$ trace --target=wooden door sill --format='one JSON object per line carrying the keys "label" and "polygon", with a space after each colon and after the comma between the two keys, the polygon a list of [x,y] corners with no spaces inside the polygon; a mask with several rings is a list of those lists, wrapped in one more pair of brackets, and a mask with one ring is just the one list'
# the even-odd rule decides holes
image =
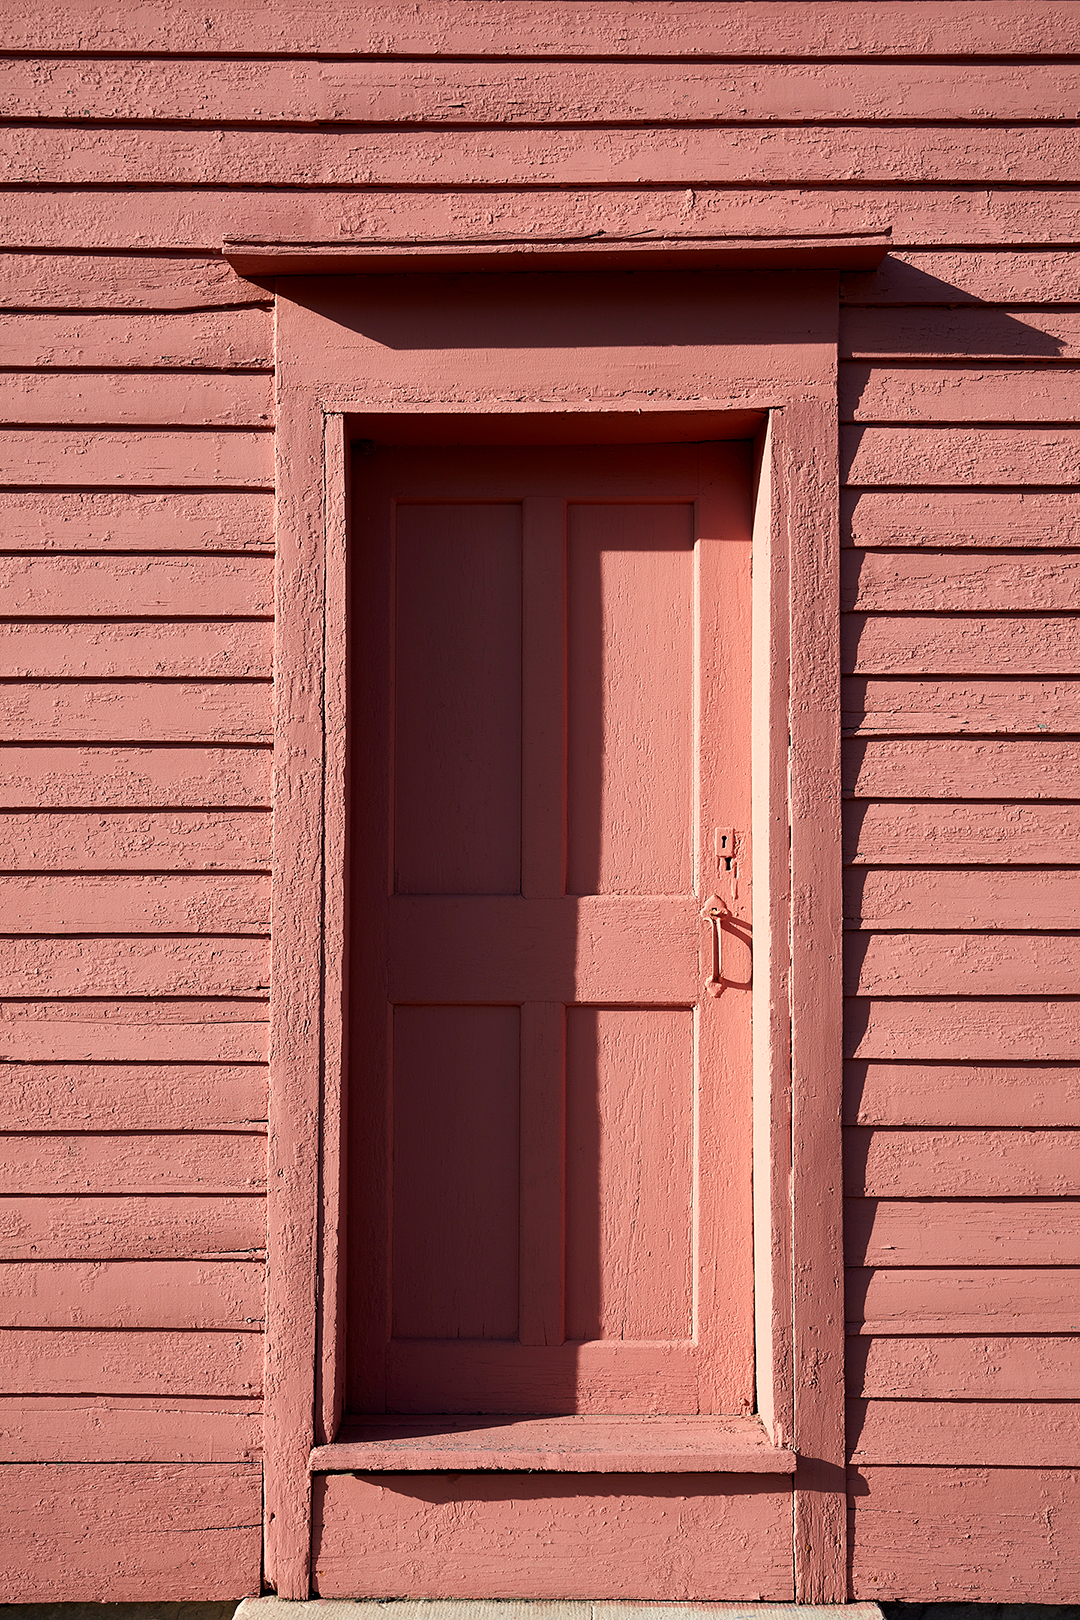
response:
{"label": "wooden door sill", "polygon": [[335,1442],[313,1449],[309,1469],[316,1474],[352,1472],[518,1471],[604,1473],[794,1473],[796,1453],[771,1443],[758,1416],[596,1416],[520,1417],[512,1416],[388,1416],[348,1418]]}

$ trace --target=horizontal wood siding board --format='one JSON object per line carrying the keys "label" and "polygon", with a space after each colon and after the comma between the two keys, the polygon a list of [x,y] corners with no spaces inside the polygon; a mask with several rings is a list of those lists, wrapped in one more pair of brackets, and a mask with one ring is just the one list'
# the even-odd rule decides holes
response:
{"label": "horizontal wood siding board", "polygon": [[[274,541],[271,493],[165,491],[65,491],[0,489],[0,515],[4,552],[57,552],[272,552]],[[9,260],[9,255],[0,255],[0,270]]]}
{"label": "horizontal wood siding board", "polygon": [[1075,1268],[982,1268],[974,1269],[922,1267],[910,1270],[881,1268],[849,1269],[846,1276],[846,1319],[857,1334],[910,1336],[937,1335],[1068,1335],[1080,1332],[1080,1296],[1077,1292],[1080,1274]]}
{"label": "horizontal wood siding board", "polygon": [[905,1268],[921,1265],[974,1267],[979,1266],[1080,1265],[1080,1200],[1067,1198],[1008,1199],[978,1198],[912,1199],[902,1193],[896,1197],[848,1197],[845,1207],[845,1258],[848,1265]]}
{"label": "horizontal wood siding board", "polygon": [[250,1400],[239,1406],[218,1400],[178,1397],[134,1398],[90,1396],[20,1396],[0,1398],[0,1440],[7,1463],[94,1464],[259,1462],[261,1451],[262,1414]]}
{"label": "horizontal wood siding board", "polygon": [[884,14],[865,0],[837,9],[826,0],[734,1],[721,16],[703,15],[692,0],[672,0],[660,6],[645,0],[630,0],[613,12],[576,0],[550,0],[541,13],[527,0],[507,0],[496,13],[458,10],[453,0],[435,0],[420,16],[402,11],[390,0],[336,13],[330,22],[281,0],[239,10],[226,0],[204,4],[197,18],[140,7],[118,13],[85,9],[69,2],[40,19],[14,21],[5,48],[14,52],[160,54],[206,54],[211,39],[216,52],[267,55],[358,56],[639,57],[782,59],[786,56],[891,57],[981,56],[1032,57],[1075,54],[1077,45],[1074,21],[1051,6],[1032,7],[1016,19],[1002,4],[987,5],[976,17],[962,0],[943,0],[930,19],[915,0],[899,0]]}
{"label": "horizontal wood siding board", "polygon": [[260,1131],[215,1134],[194,1132],[102,1134],[96,1133],[16,1135],[0,1135],[0,1195],[31,1195],[47,1190],[50,1195],[224,1194],[265,1190],[266,1178],[266,1138]]}
{"label": "horizontal wood siding board", "polygon": [[132,934],[197,934],[265,936],[269,931],[270,878],[260,875],[218,873],[209,875],[171,874],[77,874],[67,875],[48,874],[0,876],[0,923],[5,935]]}
{"label": "horizontal wood siding board", "polygon": [[272,378],[260,375],[159,371],[154,373],[34,371],[0,373],[0,425],[113,426],[264,427],[273,422]]}
{"label": "horizontal wood siding board", "polygon": [[214,1259],[162,1260],[13,1262],[0,1266],[0,1302],[6,1326],[13,1328],[108,1329],[258,1330],[263,1324],[264,1267],[261,1260]]}
{"label": "horizontal wood siding board", "polygon": [[17,745],[0,745],[0,808],[23,809],[162,809],[216,806],[242,808],[267,806],[269,799],[269,750],[261,748],[160,747]]}
{"label": "horizontal wood siding board", "polygon": [[[220,311],[103,313],[96,310],[0,313],[0,366],[6,369],[59,371],[78,367],[96,372],[119,369],[192,368],[200,370],[267,369],[273,366],[273,341],[270,311],[262,309],[229,309]],[[34,139],[40,139],[44,130],[34,130]]]}
{"label": "horizontal wood siding board", "polygon": [[263,1350],[260,1332],[71,1331],[0,1329],[0,1391],[1,1395],[210,1397],[220,1399],[261,1395]]}
{"label": "horizontal wood siding board", "polygon": [[[1072,251],[1041,247],[1034,241],[1025,250],[995,249],[980,251],[891,251],[877,270],[866,272],[849,272],[841,276],[841,303],[851,305],[934,305],[952,307],[965,303],[1010,305],[1076,303],[1075,266]],[[973,64],[965,64],[965,74],[974,71]]]}
{"label": "horizontal wood siding board", "polygon": [[4,848],[3,865],[7,871],[159,871],[270,870],[272,819],[267,811],[198,810],[173,812],[33,811],[0,813],[0,847]]}
{"label": "horizontal wood siding board", "polygon": [[1080,350],[1080,312],[1051,307],[1035,310],[974,307],[946,309],[918,307],[848,308],[841,314],[840,351],[844,359],[920,358],[943,357],[958,360],[995,358],[1063,361],[1076,357]]}
{"label": "horizontal wood siding board", "polygon": [[1062,678],[1030,681],[1019,678],[986,681],[958,679],[911,680],[900,678],[846,678],[842,684],[842,722],[847,736],[958,734],[977,735],[1020,734],[1067,735],[1080,733],[1080,681]]}
{"label": "horizontal wood siding board", "polygon": [[891,1467],[866,1465],[849,1475],[852,1537],[851,1595],[857,1600],[886,1600],[1074,1603],[1080,1590],[1080,1475],[1073,1469]]}
{"label": "horizontal wood siding board", "polygon": [[[258,302],[269,308],[270,296],[236,274],[228,263],[219,257],[164,256],[141,254],[135,251],[113,255],[19,251],[6,254],[0,262],[0,308],[103,311],[124,309],[164,311],[251,305]],[[11,58],[4,66],[14,66]]]}
{"label": "horizontal wood siding board", "polygon": [[0,1469],[0,1519],[5,1525],[3,1578],[9,1602],[70,1601],[74,1590],[82,1601],[132,1601],[225,1600],[260,1591],[262,1469],[255,1463],[180,1464],[170,1461],[109,1466],[72,1464],[14,1465]]}
{"label": "horizontal wood siding board", "polygon": [[849,933],[845,942],[845,991],[850,995],[903,996],[930,986],[940,995],[1069,995],[1077,991],[1076,960],[1080,939],[1074,934],[928,933],[866,933]]}
{"label": "horizontal wood siding board", "polygon": [[267,678],[271,669],[272,625],[266,620],[204,622],[104,621],[86,620],[58,624],[0,622],[0,677],[56,679],[160,679],[164,674],[174,679]]}
{"label": "horizontal wood siding board", "polygon": [[1080,1070],[1073,1065],[1021,1062],[1014,1064],[936,1063],[863,1061],[845,1063],[845,1122],[852,1124],[893,1126],[1020,1127],[1080,1126]]}
{"label": "horizontal wood siding board", "polygon": [[961,1337],[849,1337],[846,1342],[846,1368],[849,1394],[868,1399],[1010,1401],[1072,1401],[1080,1395],[1074,1337],[1057,1335],[1026,1337],[1019,1334],[1001,1336],[978,1333]]}
{"label": "horizontal wood siding board", "polygon": [[1080,863],[1080,806],[1063,804],[906,803],[847,802],[843,808],[844,859],[853,864],[930,865],[1028,865],[1063,866]]}
{"label": "horizontal wood siding board", "polygon": [[841,420],[847,423],[1064,423],[1076,420],[1080,404],[1080,374],[1073,366],[1025,366],[917,365],[847,362],[840,366],[839,391]]}
{"label": "horizontal wood siding board", "polygon": [[848,1457],[856,1464],[900,1464],[948,1467],[1070,1467],[1080,1452],[1080,1402],[1023,1402],[851,1400],[847,1404]]}
{"label": "horizontal wood siding board", "polygon": [[1074,999],[1020,998],[886,1000],[848,999],[845,1009],[845,1057],[994,1062],[1032,1060],[1060,1061],[1080,1059],[1080,1027]]}
{"label": "horizontal wood siding board", "polygon": [[[254,142],[248,130],[165,127],[0,125],[0,150],[6,186],[220,186],[234,184],[240,172],[251,187],[434,186],[461,188],[551,185],[581,187],[614,184],[688,186],[967,184],[1070,184],[1080,155],[1080,134],[1073,128],[1027,125],[997,128],[927,125],[914,129],[853,123],[802,128],[776,124],[765,141],[756,127],[682,125],[677,141],[658,141],[653,128],[591,129],[587,140],[567,128],[458,130],[450,141],[443,130],[304,130],[266,126]],[[844,340],[845,353],[874,352],[859,333]],[[1022,347],[982,350],[989,353],[1033,352]],[[0,316],[0,355],[4,354],[3,320]]]}
{"label": "horizontal wood siding board", "polygon": [[1080,666],[1080,615],[1023,613],[1012,616],[1005,613],[935,613],[867,614],[846,613],[841,621],[841,653],[844,674],[927,676],[932,675],[967,676],[1015,675],[1018,669],[1031,676],[1073,675]]}
{"label": "horizontal wood siding board", "polygon": [[[867,930],[935,931],[952,935],[959,930],[1027,933],[1033,930],[1074,930],[1080,901],[1080,869],[1048,870],[1009,869],[885,868],[849,868],[844,877],[844,910],[847,927]],[[878,994],[954,994],[944,983],[939,986],[925,967],[918,983],[909,974],[903,986],[894,982]],[[1010,950],[1017,960],[1024,949],[1023,940],[1000,939],[1001,969],[1006,971]],[[943,964],[950,947],[941,941],[928,947]],[[896,942],[898,970],[903,971],[903,937]],[[968,985],[969,994],[993,995],[997,992]],[[966,946],[976,961],[980,947],[974,938]],[[864,946],[853,942],[849,950],[860,953]],[[1042,949],[1054,949],[1050,941]]]}
{"label": "horizontal wood siding board", "polygon": [[177,557],[130,553],[125,555],[8,555],[0,557],[0,618],[70,621],[172,618],[206,620],[273,617],[273,564],[271,558],[203,555]]}
{"label": "horizontal wood siding board", "polygon": [[201,939],[178,937],[158,939],[145,935],[133,938],[13,939],[0,936],[0,996],[20,996],[31,990],[34,994],[56,996],[242,996],[269,992],[269,941],[213,936]]}
{"label": "horizontal wood siding board", "polygon": [[0,429],[0,483],[10,486],[30,484],[76,486],[226,486],[269,489],[273,486],[272,437],[268,431],[243,429],[201,431],[183,428],[112,431],[90,431],[79,428],[7,428]]}
{"label": "horizontal wood siding board", "polygon": [[[833,123],[851,121],[1002,123],[1015,119],[1046,121],[1069,119],[1080,94],[1080,71],[1073,65],[937,63],[771,63],[766,73],[761,66],[618,62],[511,63],[234,60],[206,57],[148,63],[70,57],[45,59],[13,58],[0,65],[0,117],[17,120],[268,125],[542,125],[733,122]],[[207,277],[195,285],[216,292],[218,284]]]}
{"label": "horizontal wood siding board", "polygon": [[1080,484],[1080,427],[926,426],[877,425],[865,427],[851,426],[840,429],[841,479],[847,485],[868,486],[1075,485]]}
{"label": "horizontal wood siding board", "polygon": [[844,490],[841,495],[841,544],[865,547],[980,547],[1020,549],[1073,548],[1080,546],[1080,491],[950,489],[904,491]]}
{"label": "horizontal wood siding board", "polygon": [[1061,1197],[1075,1191],[1080,1181],[1080,1131],[1067,1129],[1039,1130],[1013,1129],[926,1130],[847,1127],[844,1132],[844,1181],[848,1194],[889,1198],[931,1198],[943,1196],[999,1198]]}
{"label": "horizontal wood siding board", "polygon": [[271,739],[271,690],[269,682],[231,682],[197,683],[176,681],[133,684],[89,683],[56,684],[37,681],[21,683],[9,682],[1,689],[0,742],[132,742],[269,743]]}
{"label": "horizontal wood siding board", "polygon": [[0,1057],[10,1062],[38,1064],[47,1062],[220,1064],[265,1063],[268,1053],[268,1009],[265,1001],[225,1000],[196,1001],[187,999],[146,1001],[135,1000],[9,1001],[0,1006]]}
{"label": "horizontal wood siding board", "polygon": [[894,551],[846,551],[841,569],[841,607],[862,613],[903,614],[955,613],[959,612],[1002,613],[1076,611],[1080,581],[1080,560],[1068,552],[1046,551],[981,550],[973,553],[906,549]]}
{"label": "horizontal wood siding board", "polygon": [[32,1196],[0,1199],[0,1260],[175,1260],[235,1257],[258,1258],[266,1248],[265,1198],[257,1195],[202,1196],[134,1195],[60,1197],[38,1191]]}
{"label": "horizontal wood siding board", "polygon": [[870,799],[945,799],[996,802],[1008,799],[1023,801],[1080,799],[1080,742],[1051,740],[994,740],[930,738],[918,741],[889,739],[850,740],[845,747],[842,762],[844,792],[854,797]]}

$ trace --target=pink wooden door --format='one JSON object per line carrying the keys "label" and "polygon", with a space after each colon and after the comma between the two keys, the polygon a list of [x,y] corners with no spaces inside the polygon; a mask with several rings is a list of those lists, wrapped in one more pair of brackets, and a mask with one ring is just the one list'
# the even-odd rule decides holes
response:
{"label": "pink wooden door", "polygon": [[[355,460],[355,776],[348,1408],[359,1413],[742,1413],[752,1408],[749,953],[744,925],[723,929],[725,991],[707,993],[717,942],[701,907],[714,890],[732,900],[724,839],[749,818],[749,448],[746,444],[386,449]],[[737,911],[748,917],[747,873],[740,874]]]}

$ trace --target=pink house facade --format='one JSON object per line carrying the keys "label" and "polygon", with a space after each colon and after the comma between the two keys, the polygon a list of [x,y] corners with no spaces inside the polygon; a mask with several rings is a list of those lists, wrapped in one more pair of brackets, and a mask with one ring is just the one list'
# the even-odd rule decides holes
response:
{"label": "pink house facade", "polygon": [[114,8],[73,3],[7,19],[0,63],[0,482],[1,870],[0,1535],[9,1601],[414,1597],[803,1602],[1080,1600],[1080,1035],[1075,972],[1080,771],[1077,8],[1070,0],[597,0],[440,0],[333,7],[241,0]]}

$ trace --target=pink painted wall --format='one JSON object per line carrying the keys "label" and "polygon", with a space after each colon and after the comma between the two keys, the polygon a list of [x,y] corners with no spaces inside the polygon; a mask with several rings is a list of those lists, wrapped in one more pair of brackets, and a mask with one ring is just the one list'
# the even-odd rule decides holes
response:
{"label": "pink painted wall", "polygon": [[842,280],[843,616],[849,1019],[846,1085],[851,1593],[854,1597],[1078,1600],[1077,1148],[1080,1036],[1073,1013],[1079,648],[1074,557],[1080,556],[1075,130],[1080,41],[1069,1],[621,0],[616,5],[499,0],[321,10],[290,0],[111,9],[70,3],[7,17],[0,74],[5,190],[0,219],[0,823],[5,849],[0,967],[6,1084],[0,1094],[4,1575],[11,1600],[236,1597],[259,1586],[272,616],[273,344],[271,293],[235,276],[218,256],[222,238],[824,230],[892,224],[893,248],[881,271]]}

